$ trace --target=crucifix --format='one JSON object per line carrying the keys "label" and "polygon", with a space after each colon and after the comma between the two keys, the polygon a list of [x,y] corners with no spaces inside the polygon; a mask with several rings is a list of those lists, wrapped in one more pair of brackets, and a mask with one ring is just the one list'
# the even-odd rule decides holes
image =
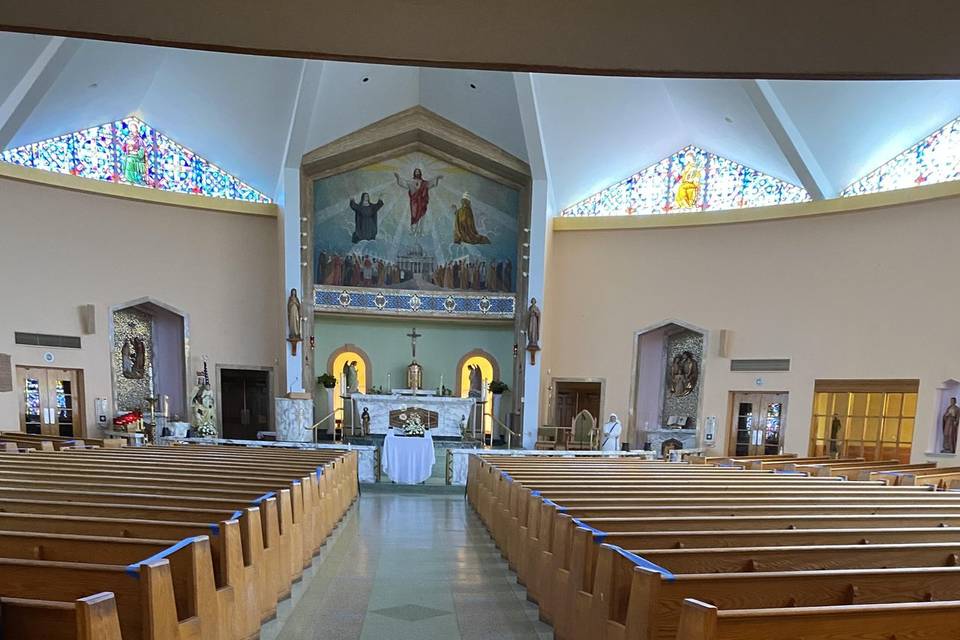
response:
{"label": "crucifix", "polygon": [[423,336],[421,334],[417,333],[415,327],[411,330],[411,333],[405,334],[411,338],[412,354],[414,361],[416,357],[416,339]]}
{"label": "crucifix", "polygon": [[411,332],[405,335],[411,338],[411,343],[413,360],[407,368],[407,387],[412,390],[415,396],[418,389],[422,388],[423,372],[422,367],[416,361],[416,339],[423,335],[418,333],[414,327]]}

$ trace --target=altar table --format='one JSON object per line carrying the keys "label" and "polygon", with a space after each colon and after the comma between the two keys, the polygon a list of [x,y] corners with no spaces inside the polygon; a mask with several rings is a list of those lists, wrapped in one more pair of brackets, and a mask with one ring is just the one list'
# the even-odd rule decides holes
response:
{"label": "altar table", "polygon": [[352,395],[354,419],[358,428],[363,410],[367,410],[370,417],[370,434],[386,434],[390,426],[390,414],[399,410],[417,408],[437,413],[437,422],[432,430],[435,436],[453,437],[457,438],[461,437],[461,425],[471,429],[476,418],[476,400],[472,398],[428,395],[371,395],[356,393]]}
{"label": "altar table", "polygon": [[382,453],[382,469],[395,483],[409,485],[418,484],[430,477],[435,461],[435,455],[433,441],[429,431],[422,437],[397,436],[391,428],[385,436]]}

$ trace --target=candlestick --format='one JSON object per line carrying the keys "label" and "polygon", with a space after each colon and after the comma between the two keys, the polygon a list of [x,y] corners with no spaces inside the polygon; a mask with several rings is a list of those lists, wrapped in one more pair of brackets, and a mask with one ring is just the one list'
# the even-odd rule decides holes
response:
{"label": "candlestick", "polygon": [[439,384],[440,393],[442,396],[443,390],[443,374],[441,374],[440,377],[440,386]]}
{"label": "candlestick", "polygon": [[388,371],[387,376],[387,387],[386,391],[388,394],[392,394],[391,375]]}

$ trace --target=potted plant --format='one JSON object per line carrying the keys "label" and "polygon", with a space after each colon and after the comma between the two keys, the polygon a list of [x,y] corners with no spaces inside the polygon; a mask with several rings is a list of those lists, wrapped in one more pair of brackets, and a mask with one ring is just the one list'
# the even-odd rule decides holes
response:
{"label": "potted plant", "polygon": [[[496,420],[500,420],[500,408],[502,396],[505,392],[509,391],[509,388],[507,384],[500,380],[493,380],[488,384],[488,389],[491,394],[493,394],[493,408],[492,412]],[[494,432],[498,431],[498,425],[494,425]]]}
{"label": "potted plant", "polygon": [[[326,409],[327,413],[333,412],[334,408],[334,395],[337,382],[336,377],[328,373],[324,373],[317,378],[317,382],[325,389],[327,400]],[[328,426],[328,432],[332,432],[331,428]]]}

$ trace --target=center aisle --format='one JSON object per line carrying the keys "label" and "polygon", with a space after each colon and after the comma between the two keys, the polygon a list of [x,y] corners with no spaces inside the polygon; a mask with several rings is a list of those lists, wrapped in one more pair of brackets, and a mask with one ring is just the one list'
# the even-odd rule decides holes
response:
{"label": "center aisle", "polygon": [[465,501],[462,490],[452,491],[450,487],[365,485],[356,510],[348,516],[315,574],[309,581],[277,638],[281,640],[427,640],[552,639],[552,628],[538,621],[537,607],[526,601],[525,590],[519,586],[484,527]]}

